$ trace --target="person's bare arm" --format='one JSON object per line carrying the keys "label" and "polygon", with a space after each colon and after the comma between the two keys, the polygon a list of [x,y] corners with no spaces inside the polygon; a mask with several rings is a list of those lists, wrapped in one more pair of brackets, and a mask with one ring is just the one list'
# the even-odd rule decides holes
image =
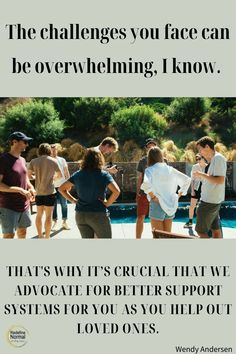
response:
{"label": "person's bare arm", "polygon": [[140,193],[141,186],[143,181],[143,175],[144,177],[143,173],[140,172],[138,176],[137,187],[137,195],[141,194]]}
{"label": "person's bare arm", "polygon": [[194,176],[199,177],[205,179],[209,182],[213,184],[223,184],[225,181],[225,177],[223,176],[213,176],[206,173],[200,171],[196,171],[195,173],[194,171]]}
{"label": "person's bare arm", "polygon": [[107,200],[102,200],[103,204],[107,207],[108,207],[113,204],[118,197],[120,193],[120,189],[116,182],[115,181],[110,183],[109,183],[107,187],[108,187],[108,188],[111,192],[111,194]]}
{"label": "person's bare arm", "polygon": [[31,199],[31,195],[30,191],[29,191],[17,186],[9,186],[2,182],[3,178],[3,175],[0,175],[0,190],[1,192],[12,193],[18,193],[22,195],[27,199]]}
{"label": "person's bare arm", "polygon": [[67,163],[64,167],[64,173],[65,179],[68,179],[70,177],[69,168],[68,170],[68,166]]}
{"label": "person's bare arm", "polygon": [[70,181],[67,181],[65,182],[60,186],[58,190],[59,190],[59,191],[63,196],[65,198],[69,201],[74,204],[76,204],[77,200],[77,199],[73,197],[70,193],[70,191],[73,185]]}
{"label": "person's bare arm", "polygon": [[31,194],[31,201],[35,201],[34,200],[36,193],[35,189],[31,182],[30,181],[28,174],[26,178],[27,180],[27,188],[28,190]]}

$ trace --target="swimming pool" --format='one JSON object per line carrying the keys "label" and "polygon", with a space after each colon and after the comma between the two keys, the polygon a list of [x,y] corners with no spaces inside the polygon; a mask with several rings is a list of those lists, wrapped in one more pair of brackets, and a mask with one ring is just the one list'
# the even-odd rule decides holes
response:
{"label": "swimming pool", "polygon": [[[133,204],[116,204],[112,205],[109,209],[111,218],[111,222],[114,224],[127,223],[136,223],[136,204],[132,203]],[[223,227],[236,228],[236,201],[223,202],[220,212],[221,222]],[[188,215],[189,203],[179,203],[179,207],[176,214],[175,221],[184,222],[188,221]],[[145,220],[145,222],[150,222],[148,216]]]}

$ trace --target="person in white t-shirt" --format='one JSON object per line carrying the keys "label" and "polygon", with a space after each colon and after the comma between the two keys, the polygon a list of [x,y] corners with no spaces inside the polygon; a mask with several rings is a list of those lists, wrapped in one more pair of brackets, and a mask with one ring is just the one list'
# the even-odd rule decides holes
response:
{"label": "person in white t-shirt", "polygon": [[[145,169],[144,180],[141,187],[147,195],[147,197],[150,202],[149,216],[151,220],[151,225],[153,229],[171,232],[172,222],[178,207],[178,201],[180,196],[187,193],[191,180],[188,176],[168,165],[164,161],[163,155],[159,147],[153,147],[148,152],[148,158],[147,162],[148,168]],[[178,187],[180,187],[178,194],[176,192]]]}
{"label": "person in white t-shirt", "polygon": [[58,189],[70,176],[67,163],[65,159],[59,156],[58,157],[58,153],[61,149],[61,145],[57,143],[51,145],[52,156],[56,159],[60,169],[62,175],[63,176],[59,179],[54,180],[54,184],[56,189],[56,200],[54,205],[53,214],[53,221],[52,230],[56,231],[57,227],[58,218],[57,211],[57,206],[58,202],[59,202],[61,206],[62,218],[62,228],[66,230],[70,230],[70,228],[67,221],[68,217],[68,212],[67,201],[58,190]]}
{"label": "person in white t-shirt", "polygon": [[193,222],[194,211],[196,207],[197,203],[200,199],[201,193],[201,184],[202,186],[201,179],[198,177],[194,176],[194,172],[198,171],[205,172],[205,169],[207,165],[205,160],[200,154],[196,154],[196,161],[197,163],[192,166],[191,175],[191,197],[189,211],[189,218],[188,222],[184,225],[184,228],[192,228]]}
{"label": "person in white t-shirt", "polygon": [[199,171],[194,172],[195,177],[201,178],[202,182],[201,197],[199,206],[197,212],[197,216],[196,231],[201,238],[209,238],[208,233],[211,229],[213,238],[222,238],[222,234],[220,224],[219,213],[221,205],[225,198],[225,182],[227,166],[226,161],[223,155],[215,151],[214,142],[211,137],[205,136],[197,141],[197,147],[200,154],[202,156],[206,159],[209,164],[209,167],[207,173]]}

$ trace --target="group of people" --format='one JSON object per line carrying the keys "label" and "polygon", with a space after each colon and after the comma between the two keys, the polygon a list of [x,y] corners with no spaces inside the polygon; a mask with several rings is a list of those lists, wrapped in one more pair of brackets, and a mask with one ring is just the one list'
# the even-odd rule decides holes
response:
{"label": "group of people", "polygon": [[[10,150],[0,156],[0,221],[4,238],[14,238],[15,234],[20,238],[25,238],[27,228],[31,225],[30,202],[36,201],[37,213],[35,222],[39,238],[50,238],[51,230],[56,230],[58,222],[57,211],[57,202],[60,201],[62,212],[62,229],[70,230],[67,220],[68,213],[67,200],[76,204],[76,222],[83,238],[111,238],[111,227],[107,208],[118,198],[120,191],[112,176],[118,172],[116,166],[105,166],[104,155],[118,151],[118,144],[114,138],[107,137],[96,147],[87,149],[78,171],[70,176],[67,164],[64,158],[58,156],[59,144],[41,143],[38,149],[38,157],[31,160],[27,168],[24,158],[21,155],[33,139],[21,132],[13,132],[9,138]],[[78,197],[74,197],[70,192],[72,186],[74,186]],[[106,200],[106,190],[110,190],[110,195]]]}
{"label": "group of people", "polygon": [[136,238],[141,238],[145,216],[149,213],[151,224],[153,229],[161,230],[171,232],[172,222],[178,206],[178,200],[182,195],[186,195],[191,184],[191,199],[189,211],[189,220],[184,227],[192,227],[194,211],[198,200],[200,200],[197,212],[197,220],[195,230],[201,238],[208,238],[211,231],[213,238],[222,238],[219,214],[221,204],[224,200],[225,196],[225,182],[227,166],[225,157],[215,150],[214,141],[209,136],[205,136],[197,141],[196,145],[199,153],[196,156],[197,163],[192,167],[191,178],[168,165],[164,158],[161,150],[153,139],[148,139],[145,146],[148,154],[140,160],[137,168],[139,175],[137,186],[137,210],[136,233]]}
{"label": "group of people", "polygon": [[[9,136],[10,151],[0,156],[0,221],[4,238],[14,238],[16,232],[18,238],[25,238],[27,228],[32,224],[29,209],[30,204],[34,199],[37,207],[36,226],[39,238],[50,238],[51,230],[56,230],[58,225],[57,202],[61,204],[63,222],[62,226],[66,231],[70,229],[67,219],[68,215],[67,200],[76,205],[75,207],[76,215],[75,219],[82,238],[112,238],[112,233],[108,207],[119,197],[120,189],[112,175],[118,172],[117,167],[112,165],[106,166],[104,156],[116,152],[119,148],[116,140],[110,137],[105,138],[98,146],[87,149],[77,171],[70,176],[65,159],[58,156],[59,144],[50,145],[45,142],[39,146],[37,158],[31,160],[27,169],[25,160],[21,156],[32,139],[21,132],[14,132]],[[187,193],[191,183],[191,201],[189,219],[187,226],[191,226],[194,209],[199,198],[200,203],[198,208],[196,230],[200,237],[208,237],[208,232],[211,228],[214,237],[221,237],[219,221],[219,211],[221,203],[224,199],[224,189],[226,170],[226,162],[224,157],[215,151],[213,140],[209,137],[204,137],[197,142],[199,153],[196,157],[203,161],[200,165],[193,168],[192,178],[169,166],[155,140],[150,138],[145,143],[147,154],[139,161],[137,169],[139,173],[137,185],[137,209],[136,238],[141,238],[145,216],[149,213],[152,228],[171,232],[172,222],[176,212],[179,198]],[[208,171],[204,171],[206,166],[205,160],[208,164]],[[71,191],[73,186],[76,192],[76,196]]]}

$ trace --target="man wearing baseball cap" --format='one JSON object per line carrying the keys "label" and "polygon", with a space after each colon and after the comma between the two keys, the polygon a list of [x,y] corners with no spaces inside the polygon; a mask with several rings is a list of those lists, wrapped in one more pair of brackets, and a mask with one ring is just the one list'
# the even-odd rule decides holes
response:
{"label": "man wearing baseball cap", "polygon": [[18,238],[26,238],[26,230],[31,224],[30,211],[29,213],[30,200],[33,200],[35,193],[34,187],[30,182],[27,173],[26,163],[24,158],[19,155],[26,150],[29,143],[32,139],[23,133],[18,131],[13,133],[9,136],[10,151],[1,155],[0,158],[0,221],[2,228],[3,238],[13,239],[16,231]]}
{"label": "man wearing baseball cap", "polygon": [[145,217],[149,214],[149,203],[146,195],[142,189],[140,188],[142,183],[143,183],[144,173],[147,166],[147,153],[149,149],[155,146],[157,146],[157,142],[153,138],[149,138],[145,140],[144,146],[146,150],[146,155],[140,159],[140,160],[137,167],[137,171],[139,172],[137,184],[137,192],[136,196],[137,210],[136,231],[136,238],[139,239],[141,238],[143,230],[143,226]]}

